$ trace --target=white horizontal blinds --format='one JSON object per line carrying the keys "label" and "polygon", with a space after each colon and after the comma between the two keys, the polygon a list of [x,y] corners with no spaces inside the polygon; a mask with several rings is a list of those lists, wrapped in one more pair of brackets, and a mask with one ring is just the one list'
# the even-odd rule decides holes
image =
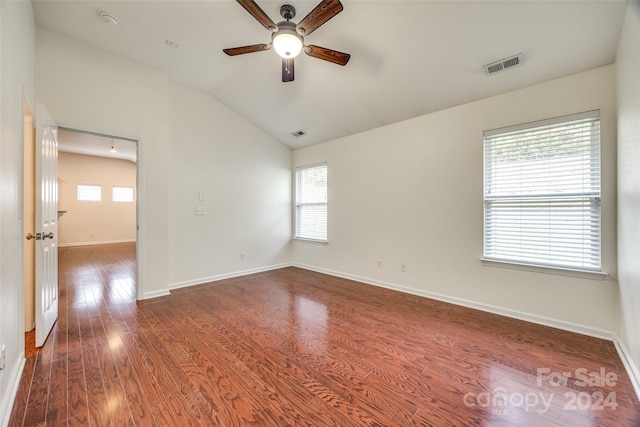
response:
{"label": "white horizontal blinds", "polygon": [[322,164],[306,167],[301,167],[296,170],[296,238],[327,241],[327,164]]}
{"label": "white horizontal blinds", "polygon": [[519,127],[485,133],[484,145],[485,165],[485,231],[484,258],[539,265],[594,270],[600,270],[600,124],[598,111],[582,114],[536,123],[527,128]]}

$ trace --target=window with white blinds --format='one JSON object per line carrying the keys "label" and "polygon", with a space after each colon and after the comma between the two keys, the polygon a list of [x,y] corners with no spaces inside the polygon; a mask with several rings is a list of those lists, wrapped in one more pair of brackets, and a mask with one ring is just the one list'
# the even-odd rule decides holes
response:
{"label": "window with white blinds", "polygon": [[302,239],[320,241],[327,241],[327,164],[324,164],[310,166],[300,167],[296,169],[296,211],[295,238]]}
{"label": "window with white blinds", "polygon": [[600,129],[599,110],[484,133],[484,259],[562,268],[597,271],[601,269],[601,225]]}

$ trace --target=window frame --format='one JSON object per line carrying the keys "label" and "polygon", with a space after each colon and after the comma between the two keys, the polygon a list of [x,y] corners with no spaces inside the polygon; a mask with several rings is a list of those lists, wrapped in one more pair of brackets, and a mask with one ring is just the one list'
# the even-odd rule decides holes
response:
{"label": "window frame", "polygon": [[[135,189],[133,186],[113,185],[112,188],[112,194],[111,201],[115,203],[133,203],[135,200]],[[124,189],[131,190],[131,199],[123,200],[116,200],[115,197],[115,189]]]}
{"label": "window frame", "polygon": [[[328,222],[328,166],[327,162],[322,162],[313,164],[298,166],[295,168],[294,183],[294,211],[294,228],[293,232],[294,240],[298,241],[328,244],[329,231]],[[300,185],[301,173],[304,171],[323,167],[326,169],[326,193],[327,191],[326,201],[322,202],[301,202],[302,195],[301,192],[302,190]],[[318,238],[300,235],[300,217],[302,208],[306,206],[325,206],[325,214],[326,216],[324,233],[326,238]]]}
{"label": "window frame", "polygon": [[[102,186],[98,184],[77,184],[76,187],[76,201],[81,202],[102,202]],[[96,188],[99,190],[98,197],[100,198],[96,199],[92,199],[80,198],[80,187],[84,187],[89,188],[89,187]]]}
{"label": "window frame", "polygon": [[[481,259],[485,265],[497,266],[590,278],[603,278],[607,275],[602,269],[602,147],[601,118],[599,109],[586,112],[496,129],[484,132],[483,151],[484,166],[483,175],[483,255]],[[575,214],[576,219],[585,215],[592,219],[596,213],[595,225],[589,225],[579,235],[582,242],[592,242],[595,235],[597,243],[596,256],[583,249],[576,251],[592,261],[577,266],[569,261],[560,262],[557,257],[550,249],[549,262],[533,261],[525,256],[496,256],[496,250],[488,250],[488,243],[498,232],[488,230],[491,219],[495,218],[495,211],[490,212],[490,204],[498,201],[511,200],[521,203],[518,212],[527,213],[526,209],[532,209],[534,199],[549,201],[550,218],[558,212],[551,201],[558,196],[551,192],[540,194],[534,190],[519,196],[489,196],[488,185],[494,177],[488,175],[492,174],[493,160],[487,151],[492,138],[503,137],[508,134],[534,132],[545,127],[568,125],[579,120],[597,124],[598,133],[582,139],[589,143],[588,150],[597,149],[596,155],[589,158],[587,166],[582,166],[580,177],[588,175],[591,183],[596,183],[596,189],[592,188],[571,195],[561,194],[560,199],[576,203],[582,200],[588,208],[587,213]],[[555,173],[568,170],[568,165],[551,170]],[[514,241],[523,242],[527,239],[520,234]],[[530,178],[536,174],[530,169],[524,169]],[[546,235],[552,241],[553,229],[549,229]],[[544,143],[541,138],[529,138],[535,142]],[[596,180],[590,179],[596,167]],[[587,148],[582,148],[581,153],[586,152]],[[541,246],[531,245],[529,249]],[[595,265],[593,259],[598,259]]]}

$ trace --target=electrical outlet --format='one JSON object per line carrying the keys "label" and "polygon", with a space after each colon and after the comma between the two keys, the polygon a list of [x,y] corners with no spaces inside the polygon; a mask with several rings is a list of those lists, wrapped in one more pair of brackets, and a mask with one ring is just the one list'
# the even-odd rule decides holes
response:
{"label": "electrical outlet", "polygon": [[377,261],[377,268],[382,269],[382,261],[383,260],[379,259]]}
{"label": "electrical outlet", "polygon": [[245,260],[245,253],[246,252],[242,251],[240,253],[240,260]]}
{"label": "electrical outlet", "polygon": [[407,271],[407,267],[405,263],[402,263],[400,267],[401,267],[401,272],[405,272]]}

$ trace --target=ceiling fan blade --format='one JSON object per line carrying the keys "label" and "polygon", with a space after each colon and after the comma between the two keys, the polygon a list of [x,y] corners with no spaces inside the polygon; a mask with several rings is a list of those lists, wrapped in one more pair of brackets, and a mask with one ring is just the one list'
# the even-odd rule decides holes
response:
{"label": "ceiling fan blade", "polygon": [[282,61],[282,82],[289,82],[294,80],[294,58],[283,58]]}
{"label": "ceiling fan blade", "polygon": [[343,10],[343,7],[339,0],[324,0],[319,4],[304,18],[297,24],[297,30],[301,35],[306,36],[312,33],[316,29],[322,25],[334,16]]}
{"label": "ceiling fan blade", "polygon": [[271,44],[258,44],[256,45],[245,46],[233,48],[223,49],[223,52],[230,56],[234,56],[244,54],[263,51],[271,49]]}
{"label": "ceiling fan blade", "polygon": [[261,24],[270,31],[274,32],[278,29],[276,25],[260,7],[252,0],[236,0],[242,6]]}
{"label": "ceiling fan blade", "polygon": [[313,45],[308,45],[310,46],[305,46],[304,50],[306,54],[312,57],[320,59],[334,63],[343,66],[347,64],[350,58],[350,54],[345,53]]}

